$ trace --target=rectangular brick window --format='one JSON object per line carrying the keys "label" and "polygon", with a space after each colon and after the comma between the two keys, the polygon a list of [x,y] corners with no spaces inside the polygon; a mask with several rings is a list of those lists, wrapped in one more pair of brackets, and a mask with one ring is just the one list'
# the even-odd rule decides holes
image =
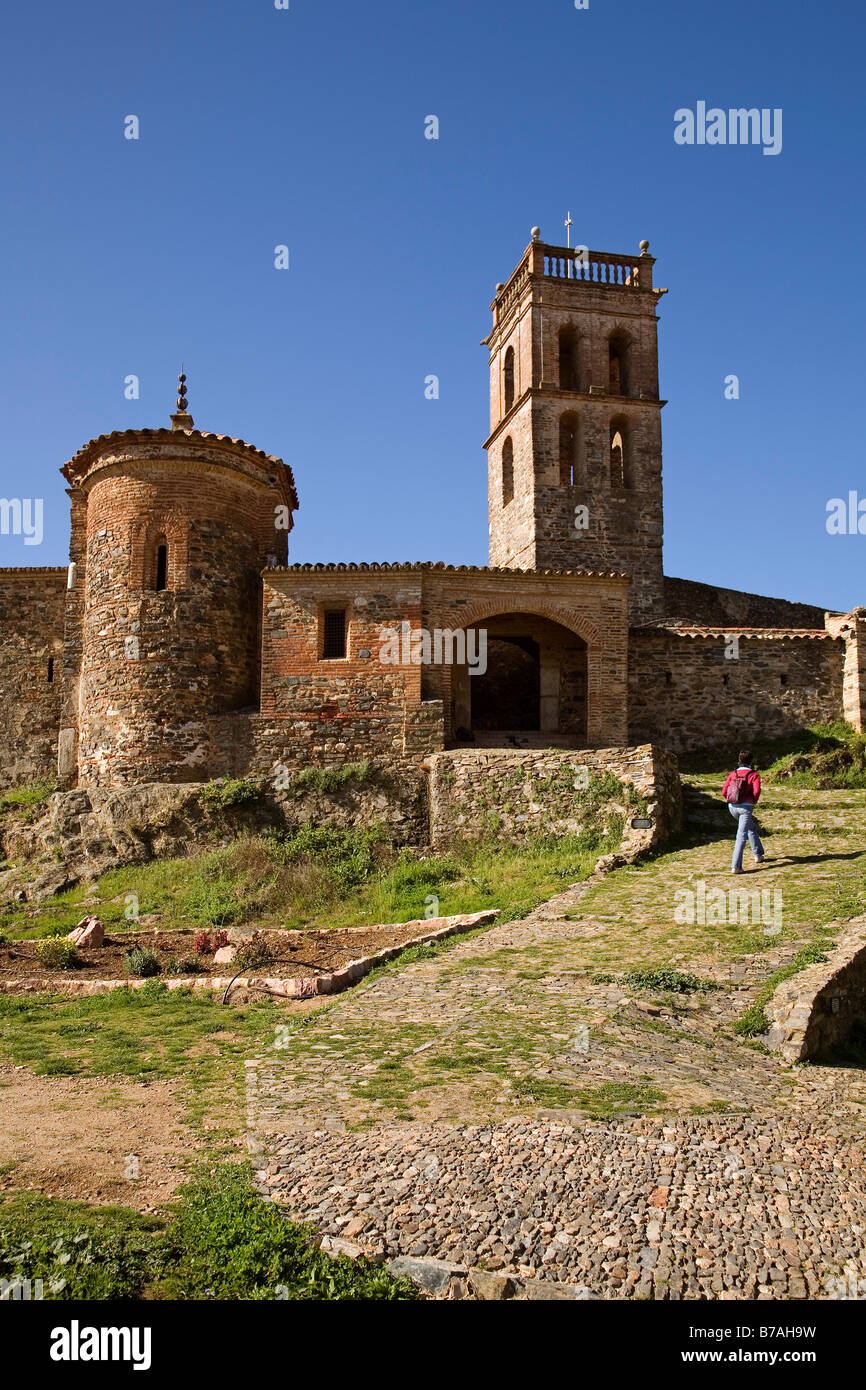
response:
{"label": "rectangular brick window", "polygon": [[347,654],[346,647],[346,612],[345,608],[326,610],[323,615],[323,636],[322,659],[327,660],[345,659]]}

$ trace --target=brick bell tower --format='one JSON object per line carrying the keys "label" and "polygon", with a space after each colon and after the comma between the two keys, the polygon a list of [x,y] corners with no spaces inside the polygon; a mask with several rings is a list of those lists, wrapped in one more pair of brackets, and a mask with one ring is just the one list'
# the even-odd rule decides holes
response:
{"label": "brick bell tower", "polygon": [[489,338],[491,435],[484,445],[488,452],[490,565],[526,569],[617,571],[631,575],[630,620],[635,624],[659,618],[663,609],[661,407],[658,388],[657,301],[666,290],[652,288],[654,259],[645,240],[636,256],[547,245],[534,227],[532,239],[506,285],[498,284]]}

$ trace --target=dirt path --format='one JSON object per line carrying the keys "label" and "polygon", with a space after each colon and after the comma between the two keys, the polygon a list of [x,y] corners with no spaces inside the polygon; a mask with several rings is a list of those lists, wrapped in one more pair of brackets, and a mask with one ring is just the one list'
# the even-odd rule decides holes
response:
{"label": "dirt path", "polygon": [[157,1082],[144,1085],[117,1078],[39,1077],[24,1068],[0,1064],[0,1190],[31,1189],[50,1196],[105,1204],[116,1203],[149,1212],[166,1201],[182,1179],[181,1161],[189,1149],[183,1135],[181,1109],[170,1082]]}

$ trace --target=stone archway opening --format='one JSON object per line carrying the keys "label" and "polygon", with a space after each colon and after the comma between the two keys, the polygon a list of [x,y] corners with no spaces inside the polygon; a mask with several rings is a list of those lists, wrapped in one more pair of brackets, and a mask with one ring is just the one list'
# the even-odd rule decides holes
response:
{"label": "stone archway opening", "polygon": [[581,747],[587,746],[587,643],[561,623],[529,612],[491,616],[467,629],[466,652],[476,657],[474,671],[469,662],[454,666],[451,685],[451,718],[452,742],[484,746]]}

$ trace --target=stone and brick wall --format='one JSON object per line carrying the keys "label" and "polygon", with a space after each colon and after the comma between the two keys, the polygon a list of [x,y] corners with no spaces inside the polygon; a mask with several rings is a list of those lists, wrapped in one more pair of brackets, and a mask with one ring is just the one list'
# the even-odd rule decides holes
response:
{"label": "stone and brick wall", "polygon": [[[627,725],[627,581],[615,576],[550,575],[439,566],[333,566],[269,570],[265,577],[261,714],[272,734],[264,735],[272,748],[282,739],[298,759],[324,765],[367,755],[399,757],[410,752],[423,754],[442,747],[460,725],[460,680],[476,680],[451,662],[398,665],[383,660],[382,632],[400,632],[405,622],[410,633],[484,628],[487,621],[521,614],[528,633],[537,628],[540,642],[549,642],[552,629],[559,632],[561,642],[549,647],[549,673],[559,672],[556,692],[542,687],[542,701],[556,701],[557,723],[579,720],[591,747],[624,741]],[[346,609],[347,643],[345,659],[322,659],[321,640],[323,613],[331,606]]]}
{"label": "stone and brick wall", "polygon": [[[652,257],[645,254],[632,258],[590,252],[587,276],[571,274],[564,249],[533,242],[493,304],[494,326],[487,342],[490,350],[489,526],[490,564],[557,570],[617,571],[631,575],[630,606],[633,621],[662,616],[662,508],[660,399],[658,394],[657,295],[652,288]],[[560,425],[565,414],[575,431],[574,474],[566,481],[561,470]],[[620,431],[625,447],[625,486],[614,486],[611,476],[610,444],[612,431]],[[562,330],[572,333],[574,370],[568,381],[560,380],[559,339]],[[514,457],[514,496],[509,502],[502,494],[502,460],[508,440]],[[504,362],[511,349],[515,359],[515,398],[510,408],[504,390]],[[610,380],[610,341],[621,344],[624,378],[618,385]],[[575,508],[585,506],[587,526],[575,527]]]}
{"label": "stone and brick wall", "polygon": [[451,750],[432,755],[426,762],[430,770],[430,843],[443,849],[457,839],[490,836],[517,842],[532,834],[578,834],[587,819],[580,800],[585,777],[610,772],[646,803],[646,815],[652,822],[651,828],[632,828],[630,820],[638,815],[638,807],[624,798],[625,831],[621,851],[629,855],[659,843],[680,828],[682,815],[681,794],[676,757],[666,750],[647,745],[630,748],[608,748],[567,752],[559,750],[515,751],[501,749]]}
{"label": "stone and brick wall", "polygon": [[826,620],[827,628],[831,635],[845,640],[845,657],[842,698],[843,716],[858,732],[866,729],[866,609],[858,608],[848,615],[828,614]]}
{"label": "stone and brick wall", "polygon": [[[239,442],[184,429],[176,431],[127,431],[92,442],[65,467],[73,503],[73,537],[77,569],[70,597],[70,666],[78,675],[79,703],[65,709],[60,756],[72,779],[76,770],[81,785],[200,780],[226,771],[224,757],[212,760],[216,720],[234,710],[255,708],[258,702],[261,593],[261,570],[286,557],[287,525],[276,526],[277,507],[295,501],[292,482],[283,463]],[[156,589],[156,556],[164,543],[168,558],[165,588]]]}
{"label": "stone and brick wall", "polygon": [[64,607],[67,577],[66,568],[0,569],[0,741],[4,753],[0,765],[0,789],[54,777],[61,702]]}
{"label": "stone and brick wall", "polygon": [[[842,716],[842,683],[845,654],[844,641],[821,631],[792,636],[770,631],[745,633],[733,628],[729,632],[664,629],[633,629],[630,635],[629,676],[629,737],[631,742],[656,741],[679,752],[725,745],[748,744],[757,736],[780,737],[813,723],[832,721]],[[732,635],[738,639],[738,660],[725,658],[726,644]]]}

